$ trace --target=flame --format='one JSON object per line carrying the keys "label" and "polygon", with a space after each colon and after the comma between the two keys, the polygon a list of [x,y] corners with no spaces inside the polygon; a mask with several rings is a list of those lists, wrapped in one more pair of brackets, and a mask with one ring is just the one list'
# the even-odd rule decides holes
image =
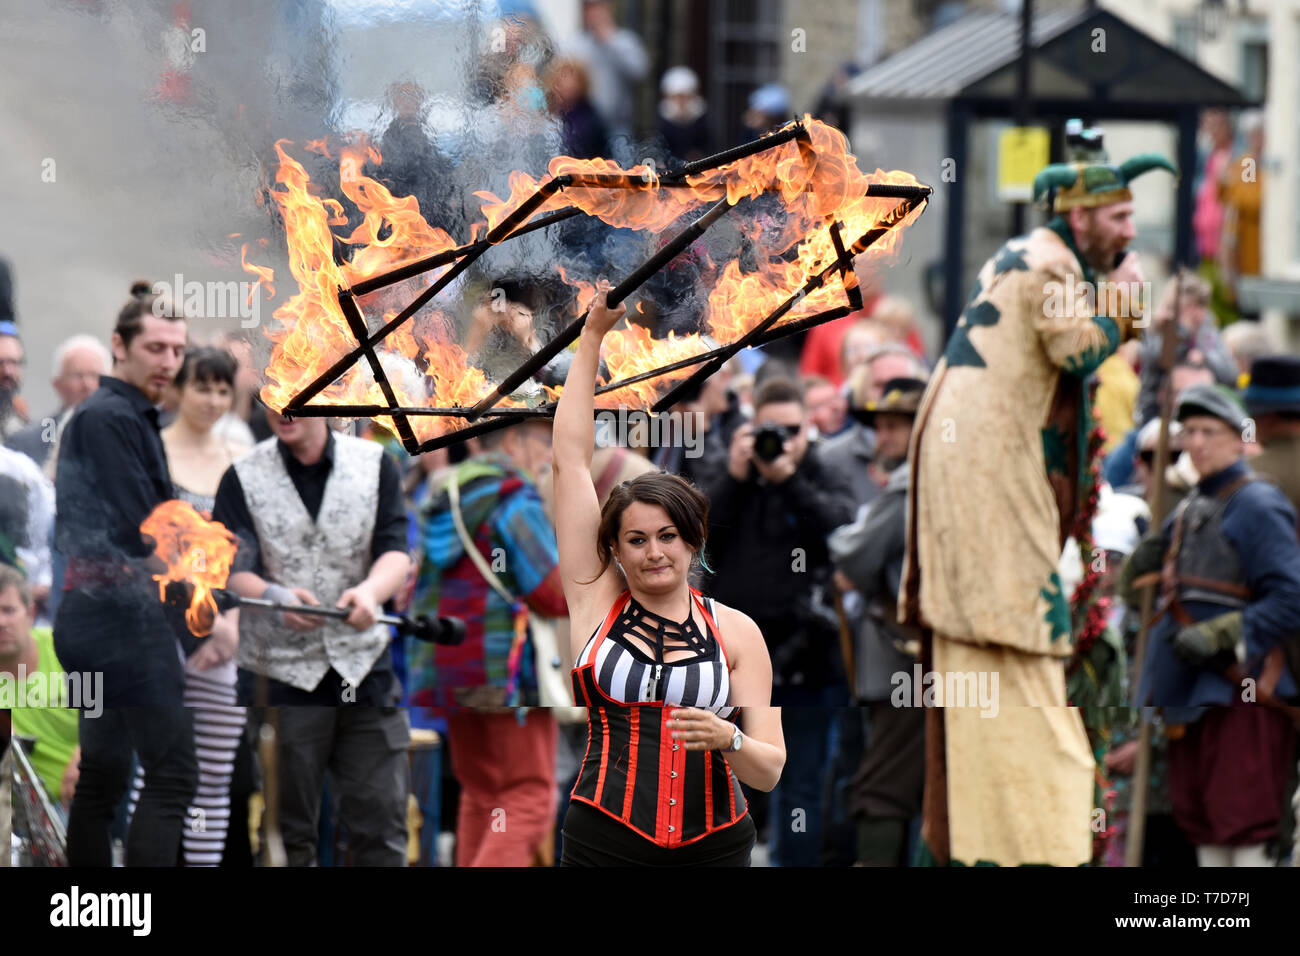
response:
{"label": "flame", "polygon": [[211,590],[225,586],[238,545],[238,538],[219,522],[209,521],[188,503],[178,500],[169,500],[158,505],[140,526],[140,531],[156,540],[155,555],[166,564],[166,571],[152,575],[159,586],[159,600],[164,601],[167,582],[187,582],[194,586],[191,601],[185,615],[189,630],[198,637],[210,634],[218,609]]}
{"label": "flame", "polygon": [[[624,170],[614,161],[555,156],[542,180],[519,170],[511,174],[506,198],[481,191],[483,221],[471,227],[471,242],[489,233],[554,177],[634,173],[644,184],[631,189],[567,184],[554,190],[531,216],[574,207],[615,227],[672,233],[723,196],[731,203],[773,192],[780,199],[783,219],[756,224],[749,237],[766,256],[757,272],[744,272],[736,259],[722,264],[708,294],[704,322],[708,334],[654,338],[638,325],[608,335],[604,342],[604,360],[615,380],[632,376],[737,340],[790,298],[797,297],[782,324],[844,304],[846,290],[859,283],[854,271],[831,273],[819,288],[804,287],[837,258],[830,225],[838,222],[846,249],[883,222],[893,226],[857,259],[859,268],[890,257],[922,205],[899,217],[900,199],[866,197],[872,183],[921,185],[909,172],[862,172],[840,131],[805,115],[806,136],[687,179],[689,188],[661,188],[658,173],[649,164]],[[358,344],[338,303],[339,290],[418,258],[456,248],[452,237],[424,221],[415,197],[397,197],[363,172],[367,164],[383,162],[379,152],[364,138],[338,149],[340,191],[362,214],[362,223],[344,237],[334,231],[347,220],[341,202],[319,196],[304,167],[290,156],[282,139],[275,146],[279,161],[273,197],[286,228],[290,271],[299,289],[273,313],[280,327],[266,333],[275,344],[261,397],[279,410]],[[465,407],[485,396],[494,385],[453,339],[451,322],[437,334],[415,334],[403,326],[375,348],[401,406]],[[313,404],[387,404],[368,362],[361,359],[318,395]],[[671,380],[691,374],[689,368],[604,394],[601,402],[650,404]],[[414,415],[409,422],[421,441],[459,429],[460,420]],[[448,264],[385,293],[399,308],[453,266]],[[561,279],[576,292],[579,313],[588,307],[597,287],[560,269]],[[271,270],[244,263],[273,295]],[[304,148],[333,159],[327,142],[316,139]],[[352,248],[350,261],[336,262],[338,244]],[[396,431],[391,419],[377,418],[383,427]]]}
{"label": "flame", "polygon": [[249,306],[258,287],[262,287],[265,291],[267,298],[271,299],[275,297],[274,272],[270,267],[261,266],[249,262],[247,256],[249,244],[245,243],[241,245],[240,257],[242,266],[245,271],[259,278],[250,291]]}
{"label": "flame", "polygon": [[[289,244],[289,267],[299,290],[273,313],[281,328],[266,333],[275,344],[261,396],[271,406],[282,410],[303,389],[357,344],[338,302],[338,290],[403,263],[454,248],[455,242],[445,231],[429,226],[420,214],[415,197],[394,197],[386,187],[363,173],[366,162],[381,162],[380,154],[366,142],[346,146],[339,152],[340,189],[362,214],[363,220],[342,242],[358,247],[350,262],[335,262],[335,226],[347,221],[339,201],[317,197],[305,168],[288,154],[285,140],[275,146],[280,162],[273,197],[283,219]],[[408,328],[402,327],[375,349],[401,406],[453,405],[450,386],[471,404],[487,386],[482,371],[469,366],[466,354],[452,342],[416,341]],[[359,361],[321,393],[315,404],[388,404],[368,362]],[[439,418],[420,416],[410,419],[415,436],[422,441],[442,434],[454,425]],[[393,420],[383,416],[375,421],[396,434]],[[308,147],[328,156],[326,144],[317,140]],[[417,360],[424,351],[430,372],[421,372]],[[385,314],[385,322],[397,313],[393,310]],[[432,282],[444,269],[427,279]]]}
{"label": "flame", "polygon": [[[626,329],[609,331],[603,341],[602,356],[614,382],[648,370],[699,354],[711,347],[702,343],[700,335],[679,336],[670,332],[667,338],[655,340],[644,326],[629,323]],[[625,405],[632,409],[651,405],[667,383],[688,377],[694,370],[692,366],[616,389],[598,396],[596,400],[598,407],[607,408]],[[647,364],[648,356],[653,356],[653,361]]]}
{"label": "flame", "polygon": [[566,269],[562,266],[557,266],[557,271],[565,284],[577,290],[576,307],[578,314],[584,313],[588,308],[600,290],[596,284],[587,282],[577,278],[570,278]]}

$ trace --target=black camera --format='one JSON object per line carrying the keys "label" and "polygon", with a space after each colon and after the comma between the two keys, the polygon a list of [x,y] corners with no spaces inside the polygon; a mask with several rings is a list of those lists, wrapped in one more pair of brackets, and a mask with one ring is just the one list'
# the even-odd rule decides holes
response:
{"label": "black camera", "polygon": [[753,434],[754,441],[753,452],[758,459],[771,463],[783,453],[785,442],[796,435],[799,429],[795,426],[787,426],[771,424],[755,427]]}

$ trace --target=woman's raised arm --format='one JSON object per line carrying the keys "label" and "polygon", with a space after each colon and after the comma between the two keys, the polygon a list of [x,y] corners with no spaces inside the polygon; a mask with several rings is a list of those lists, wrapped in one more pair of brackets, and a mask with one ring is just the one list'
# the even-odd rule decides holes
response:
{"label": "woman's raised arm", "polygon": [[596,601],[610,599],[612,568],[601,575],[601,562],[596,545],[601,509],[590,473],[594,447],[594,392],[602,338],[626,311],[622,304],[611,310],[605,306],[605,293],[600,293],[591,306],[554,416],[553,459],[555,514],[560,571],[576,639],[579,627],[585,627]]}

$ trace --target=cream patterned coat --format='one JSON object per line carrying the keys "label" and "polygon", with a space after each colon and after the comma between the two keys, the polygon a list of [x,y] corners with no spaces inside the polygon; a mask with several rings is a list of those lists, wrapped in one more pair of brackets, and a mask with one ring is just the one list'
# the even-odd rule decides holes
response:
{"label": "cream patterned coat", "polygon": [[[1086,454],[1087,419],[1083,379],[1114,351],[1128,332],[1129,319],[1097,315],[1086,293],[1093,274],[1075,253],[1069,227],[1060,218],[1006,243],[981,269],[974,290],[922,400],[909,454],[914,477],[908,511],[908,548],[900,594],[900,620],[923,625],[954,641],[1007,646],[1028,653],[1065,657],[1071,652],[1068,594],[1062,594],[1056,568],[1076,510],[1080,459]],[[1127,289],[1111,300],[1116,316],[1129,313]]]}

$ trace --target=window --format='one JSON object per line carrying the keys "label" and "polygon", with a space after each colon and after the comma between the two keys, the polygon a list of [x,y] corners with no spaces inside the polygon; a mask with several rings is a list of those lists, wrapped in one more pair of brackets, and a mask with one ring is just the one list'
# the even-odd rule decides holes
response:
{"label": "window", "polygon": [[750,93],[760,85],[780,80],[782,45],[787,39],[782,32],[782,10],[776,0],[710,0],[709,9],[711,19],[710,40],[710,68],[708,72],[708,99],[713,138],[716,143],[740,143],[741,124]]}
{"label": "window", "polygon": [[1268,71],[1268,45],[1266,40],[1251,40],[1243,43],[1241,57],[1241,89],[1248,99],[1262,101],[1266,99]]}
{"label": "window", "polygon": [[1191,61],[1196,62],[1198,57],[1198,46],[1201,29],[1200,23],[1195,16],[1173,15],[1172,47],[1180,54]]}
{"label": "window", "polygon": [[1261,102],[1265,99],[1267,91],[1268,63],[1268,38],[1267,21],[1260,19],[1246,19],[1239,22],[1237,29],[1240,86],[1243,93],[1248,99]]}

